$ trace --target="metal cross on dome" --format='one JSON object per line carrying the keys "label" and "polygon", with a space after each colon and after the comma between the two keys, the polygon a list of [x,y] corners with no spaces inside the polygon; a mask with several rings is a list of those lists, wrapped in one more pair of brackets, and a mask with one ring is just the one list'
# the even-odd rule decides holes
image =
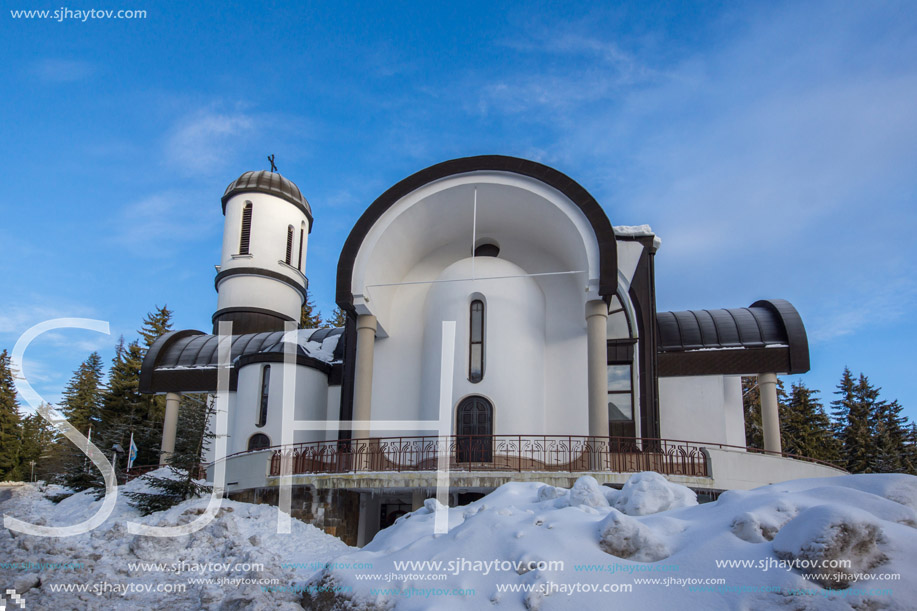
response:
{"label": "metal cross on dome", "polygon": [[268,161],[269,160],[271,167],[270,171],[273,172],[277,172],[277,168],[275,164],[275,156],[276,155],[272,154],[267,157]]}

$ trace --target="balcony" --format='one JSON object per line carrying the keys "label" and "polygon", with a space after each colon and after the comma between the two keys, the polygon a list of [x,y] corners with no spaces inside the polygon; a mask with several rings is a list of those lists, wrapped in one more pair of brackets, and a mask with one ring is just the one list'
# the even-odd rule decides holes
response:
{"label": "balcony", "polygon": [[672,440],[577,436],[519,435],[439,436],[388,437],[302,443],[273,450],[270,461],[269,476],[281,476],[284,458],[290,459],[289,474],[434,471],[441,467],[440,461],[447,462],[449,471],[534,472],[585,472],[606,471],[622,473],[654,471],[667,475],[705,477],[709,475],[708,458],[701,444]]}

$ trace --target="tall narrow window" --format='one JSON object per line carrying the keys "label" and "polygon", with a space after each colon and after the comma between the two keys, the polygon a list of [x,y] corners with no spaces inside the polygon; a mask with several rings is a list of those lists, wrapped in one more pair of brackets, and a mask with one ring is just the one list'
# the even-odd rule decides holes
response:
{"label": "tall narrow window", "polygon": [[469,366],[469,380],[473,383],[479,382],[483,379],[484,369],[484,303],[480,300],[475,300],[470,303]]}
{"label": "tall narrow window", "polygon": [[285,263],[290,266],[292,259],[294,229],[292,225],[288,225],[285,258]]}
{"label": "tall narrow window", "polygon": [[305,225],[303,222],[301,226],[300,234],[297,269],[302,270],[302,263],[303,247],[305,231]]}
{"label": "tall narrow window", "polygon": [[266,424],[269,398],[270,370],[270,365],[265,365],[262,371],[262,379],[259,410],[256,426],[262,427]]}
{"label": "tall narrow window", "polygon": [[244,207],[242,217],[242,221],[240,239],[239,254],[249,255],[252,218],[252,202],[247,202]]}
{"label": "tall narrow window", "polygon": [[609,431],[611,437],[635,437],[635,428],[632,381],[632,365],[628,363],[610,363],[607,368]]}

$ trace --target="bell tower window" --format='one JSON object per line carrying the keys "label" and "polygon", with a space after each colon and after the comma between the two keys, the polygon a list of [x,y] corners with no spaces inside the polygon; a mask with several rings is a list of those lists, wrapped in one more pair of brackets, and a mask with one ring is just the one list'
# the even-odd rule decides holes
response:
{"label": "bell tower window", "polygon": [[250,254],[250,243],[252,219],[252,203],[247,201],[243,209],[240,239],[239,254],[246,255]]}
{"label": "bell tower window", "polygon": [[293,243],[294,229],[292,225],[289,225],[287,231],[287,238],[286,245],[285,258],[284,262],[288,265],[292,264],[291,263],[292,257]]}

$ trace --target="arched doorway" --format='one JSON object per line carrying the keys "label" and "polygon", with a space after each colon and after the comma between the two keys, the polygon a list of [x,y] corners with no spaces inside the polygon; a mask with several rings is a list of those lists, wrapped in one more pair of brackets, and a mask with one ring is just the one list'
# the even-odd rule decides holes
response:
{"label": "arched doorway", "polygon": [[493,406],[488,400],[480,396],[471,396],[464,399],[459,405],[456,412],[456,462],[491,462],[493,457]]}

